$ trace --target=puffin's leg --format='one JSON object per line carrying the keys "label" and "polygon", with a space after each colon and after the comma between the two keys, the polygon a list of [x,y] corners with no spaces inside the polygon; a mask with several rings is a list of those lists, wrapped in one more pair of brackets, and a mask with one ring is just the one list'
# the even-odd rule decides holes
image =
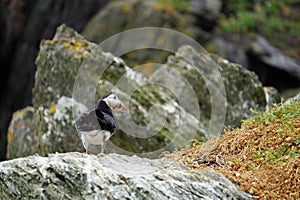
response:
{"label": "puffin's leg", "polygon": [[87,148],[86,150],[86,154],[90,154],[90,150],[89,152]]}
{"label": "puffin's leg", "polygon": [[86,154],[90,154],[90,150],[89,152],[88,147],[89,146],[88,143],[84,142],[83,143],[84,147],[86,150]]}
{"label": "puffin's leg", "polygon": [[105,147],[107,142],[106,142],[102,145],[100,145],[100,153],[96,155],[99,156],[104,156],[105,155],[104,152]]}
{"label": "puffin's leg", "polygon": [[90,153],[88,150],[88,146],[89,146],[87,142],[84,134],[81,134],[81,138],[82,142],[87,154],[91,154]]}

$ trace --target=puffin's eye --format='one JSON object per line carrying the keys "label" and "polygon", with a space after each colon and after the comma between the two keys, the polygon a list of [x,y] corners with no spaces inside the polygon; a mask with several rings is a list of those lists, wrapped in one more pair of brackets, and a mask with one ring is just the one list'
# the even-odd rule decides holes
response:
{"label": "puffin's eye", "polygon": [[117,99],[117,97],[115,96],[112,98]]}

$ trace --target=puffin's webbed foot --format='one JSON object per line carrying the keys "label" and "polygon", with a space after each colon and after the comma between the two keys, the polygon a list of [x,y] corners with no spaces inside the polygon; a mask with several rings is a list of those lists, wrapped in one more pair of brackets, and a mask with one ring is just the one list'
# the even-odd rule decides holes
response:
{"label": "puffin's webbed foot", "polygon": [[101,152],[97,154],[97,157],[103,157],[105,155],[104,152]]}

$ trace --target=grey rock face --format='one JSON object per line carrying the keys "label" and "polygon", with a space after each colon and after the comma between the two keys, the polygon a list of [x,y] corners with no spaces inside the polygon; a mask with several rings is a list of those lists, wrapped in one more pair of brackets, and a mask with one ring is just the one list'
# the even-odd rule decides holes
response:
{"label": "grey rock face", "polygon": [[0,1],[1,25],[1,31],[0,38],[1,42],[0,49],[0,56],[1,68],[0,77],[2,84],[0,88],[1,95],[0,100],[0,111],[1,115],[0,122],[0,160],[5,160],[6,134],[12,114],[16,110],[31,104],[32,100],[31,92],[34,84],[34,76],[36,68],[34,62],[39,49],[39,43],[44,38],[50,38],[54,34],[57,27],[61,23],[66,22],[76,30],[81,31],[84,25],[98,9],[102,8],[108,1],[106,0],[84,0],[75,2],[71,1],[67,2],[63,1],[42,1],[38,0],[26,1]]}
{"label": "grey rock face", "polygon": [[297,94],[297,95],[287,100],[284,104],[289,105],[291,104],[291,101],[300,101],[300,93]]}
{"label": "grey rock face", "polygon": [[[121,59],[103,51],[95,44],[88,41],[71,29],[63,25],[59,27],[53,40],[46,40],[41,43],[40,51],[36,61],[37,65],[36,81],[33,93],[34,108],[31,108],[32,117],[27,119],[22,116],[13,119],[11,125],[8,158],[13,158],[31,155],[37,152],[43,155],[56,152],[83,151],[81,142],[74,128],[74,121],[82,112],[95,107],[98,98],[105,93],[114,91],[129,108],[129,112],[118,112],[114,114],[120,129],[111,139],[106,152],[116,152],[124,154],[134,154],[139,153],[143,156],[157,156],[164,151],[170,151],[184,147],[190,143],[193,138],[203,140],[210,134],[222,130],[224,124],[229,127],[237,127],[242,119],[249,116],[249,109],[263,110],[265,106],[265,96],[261,84],[255,75],[239,65],[231,63],[218,56],[211,55],[204,51],[196,52],[191,46],[185,46],[179,49],[174,56],[170,56],[166,64],[158,68],[149,79],[130,68]],[[32,144],[28,151],[16,150],[31,142]],[[13,123],[19,120],[24,120],[26,128],[20,123]],[[193,65],[200,65],[200,72],[195,70]],[[224,84],[223,91],[218,89],[220,83]],[[223,101],[212,101],[212,99],[224,99],[223,103],[217,103]],[[220,71],[219,76],[214,70]],[[26,143],[22,144],[25,136]],[[161,83],[164,87],[159,86]]]}
{"label": "grey rock face", "polygon": [[250,50],[257,56],[258,56],[260,60],[269,65],[275,68],[285,71],[294,76],[300,79],[300,65],[297,61],[286,56],[282,54],[282,52],[278,49],[270,45],[264,37],[258,36],[254,42],[253,43]]}
{"label": "grey rock face", "polygon": [[216,20],[220,13],[222,6],[222,1],[218,0],[204,0],[200,1],[194,0],[190,0],[191,6],[191,10],[194,15],[201,17],[201,19],[205,19],[206,23],[211,22]]}
{"label": "grey rock face", "polygon": [[237,63],[241,65],[246,68],[250,67],[249,66],[248,59],[245,50],[241,47],[234,43],[230,41],[226,40],[222,38],[216,38],[212,40],[207,45],[211,52],[213,52],[222,57],[234,63]]}
{"label": "grey rock face", "polygon": [[5,199],[14,199],[20,197],[26,199],[134,199],[252,199],[250,195],[238,190],[234,184],[222,175],[212,170],[190,171],[177,163],[161,160],[151,160],[134,156],[130,157],[123,155],[111,154],[100,157],[78,153],[50,154],[49,157],[42,157],[38,155],[2,162],[0,164],[0,185],[1,197]]}
{"label": "grey rock face", "polygon": [[[241,120],[250,116],[250,108],[256,109],[261,111],[265,109],[266,102],[263,88],[258,78],[254,73],[249,71],[238,64],[231,63],[221,57],[215,55],[211,55],[205,52],[197,52],[189,46],[182,46],[177,52],[175,56],[170,56],[165,66],[159,68],[150,78],[150,80],[160,82],[166,85],[173,85],[177,94],[182,95],[182,98],[186,97],[190,98],[190,92],[188,87],[183,81],[181,85],[178,79],[170,77],[176,77],[176,73],[183,75],[196,93],[196,99],[189,101],[198,101],[201,115],[201,122],[207,125],[211,117],[212,102],[211,98],[212,94],[209,90],[209,80],[215,80],[216,78],[212,70],[212,66],[216,66],[221,75],[221,80],[224,84],[225,90],[223,94],[216,95],[216,98],[226,98],[225,104],[221,105],[214,105],[221,114],[226,112],[225,125],[229,128],[239,126]],[[191,61],[195,63],[200,63],[202,71],[198,71],[193,65],[187,61]],[[186,107],[188,112],[193,113],[193,107]],[[219,83],[215,83],[217,88]]]}
{"label": "grey rock face", "polygon": [[38,108],[30,107],[15,112],[11,121],[8,134],[9,140],[8,139],[7,158],[10,159],[27,156],[37,153],[43,155],[47,155],[52,152],[82,151],[83,149],[79,138],[74,127],[74,120],[72,116],[72,110],[78,114],[88,110],[85,106],[69,98],[63,96],[59,99],[57,104],[52,104],[49,108],[40,106]]}
{"label": "grey rock face", "polygon": [[[206,132],[200,122],[192,115],[184,110],[174,99],[170,94],[163,89],[152,84],[147,84],[147,78],[128,67],[121,59],[102,51],[97,45],[86,40],[77,33],[63,25],[59,27],[53,40],[46,40],[41,43],[40,51],[36,61],[37,69],[35,86],[33,90],[34,114],[34,120],[27,121],[30,130],[16,135],[18,124],[13,123],[11,129],[14,136],[9,144],[11,150],[22,146],[21,135],[29,135],[39,138],[37,148],[33,149],[31,154],[38,152],[42,155],[55,152],[81,151],[82,145],[76,132],[73,123],[79,114],[76,110],[76,103],[72,104],[71,96],[75,102],[85,105],[86,109],[93,109],[97,103],[97,99],[105,93],[113,91],[130,107],[130,112],[115,113],[118,125],[123,130],[114,135],[111,145],[107,146],[107,151],[127,153],[136,153],[155,152],[155,157],[163,151],[184,147],[195,137],[202,140],[206,137]],[[30,155],[29,152],[16,154],[10,150],[7,157],[12,158]],[[62,106],[62,102],[66,102],[66,111],[61,111]],[[35,135],[30,131],[35,129]]]}
{"label": "grey rock face", "polygon": [[9,159],[18,157],[31,155],[36,152],[39,147],[39,138],[36,125],[33,122],[35,118],[36,113],[35,112],[36,110],[32,107],[27,107],[14,113],[8,129],[8,137],[7,158]]}
{"label": "grey rock face", "polygon": [[257,36],[255,41],[252,42],[248,50],[248,54],[250,63],[250,69],[256,72],[260,77],[260,79],[264,85],[271,85],[277,88],[280,92],[288,88],[292,88],[299,87],[300,83],[300,63],[293,59],[288,57],[282,52],[278,49],[270,45],[266,39],[261,36]]}
{"label": "grey rock face", "polygon": [[[160,2],[153,0],[144,1],[136,0],[128,0],[124,1],[111,1],[105,8],[100,10],[87,24],[82,32],[82,35],[92,42],[100,43],[112,36],[121,32],[136,28],[145,27],[161,27],[179,31],[190,36],[190,37],[199,39],[204,41],[211,37],[210,33],[203,31],[200,27],[195,25],[196,17],[190,14],[190,1],[182,2],[187,5],[187,7],[184,13],[178,11],[174,4]],[[144,49],[124,56],[128,65],[135,66],[150,60],[156,63],[164,63],[169,53],[167,51]],[[202,14],[206,16],[212,16],[213,14],[211,11],[210,3],[208,2],[204,8]],[[114,48],[118,49],[118,44],[116,44]],[[103,25],[105,24],[109,24],[109,26]],[[171,42],[175,43],[178,41],[173,41]],[[158,39],[161,36],[157,35]],[[209,10],[205,8],[210,7]],[[130,46],[129,42],[128,46]]]}
{"label": "grey rock face", "polygon": [[280,101],[280,95],[279,93],[275,88],[271,87],[265,87],[263,88],[265,93],[266,105],[267,109],[268,109],[274,105],[275,103],[279,103]]}

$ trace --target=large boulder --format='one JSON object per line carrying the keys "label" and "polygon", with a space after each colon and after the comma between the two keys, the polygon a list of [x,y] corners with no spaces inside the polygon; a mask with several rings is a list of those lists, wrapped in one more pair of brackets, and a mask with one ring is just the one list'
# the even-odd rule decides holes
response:
{"label": "large boulder", "polygon": [[[209,54],[206,52],[196,52],[191,46],[183,46],[178,50],[174,56],[169,56],[167,63],[155,71],[149,79],[167,85],[174,86],[174,90],[178,91],[177,93],[183,97],[181,98],[191,98],[187,94],[188,87],[184,84],[178,84],[178,79],[172,78],[170,77],[176,77],[176,73],[182,74],[191,85],[197,96],[196,100],[198,101],[201,115],[201,122],[207,125],[211,118],[212,104],[211,99],[212,95],[208,84],[207,79],[213,79],[214,74],[210,72],[213,65],[216,66],[221,75],[222,81],[224,84],[226,94],[220,94],[219,99],[222,95],[226,95],[226,102],[222,105],[212,105],[218,107],[218,111],[222,109],[222,107],[226,107],[225,113],[226,112],[225,125],[230,128],[236,127],[240,125],[241,120],[250,116],[250,108],[260,111],[264,110],[266,105],[265,94],[262,85],[257,76],[240,65],[228,61],[216,55]],[[196,63],[201,63],[202,72],[196,71],[199,70],[191,65]],[[188,107],[187,111],[193,114],[194,107]],[[220,114],[224,114],[221,110]]]}
{"label": "large boulder", "polygon": [[36,153],[38,153],[45,156],[52,152],[84,151],[79,138],[76,134],[76,131],[74,125],[74,120],[72,116],[72,112],[81,113],[88,109],[85,106],[74,101],[73,99],[63,96],[58,100],[57,104],[53,104],[49,107],[40,106],[36,108],[32,107],[27,107],[14,113],[8,130],[8,139],[7,158],[10,159],[27,156]]}
{"label": "large boulder", "polygon": [[[128,67],[121,59],[103,51],[97,45],[86,40],[80,35],[63,24],[58,29],[56,34],[52,40],[45,40],[41,43],[40,50],[36,61],[37,67],[35,85],[33,89],[33,101],[34,105],[33,112],[34,120],[23,120],[30,124],[31,129],[22,129],[18,123],[12,123],[10,129],[12,137],[9,143],[9,158],[19,157],[29,155],[37,152],[43,155],[56,151],[64,152],[81,150],[82,145],[74,128],[74,121],[80,113],[89,109],[93,109],[98,99],[105,93],[113,91],[123,100],[127,100],[128,107],[130,112],[114,114],[122,130],[112,138],[112,144],[108,145],[107,151],[127,153],[142,153],[155,151],[156,156],[163,151],[184,147],[195,138],[203,140],[207,135],[205,130],[197,118],[184,110],[164,88],[158,87],[152,84],[147,84],[147,78]],[[22,147],[21,135],[38,135],[38,145],[31,148],[32,152],[12,150]],[[86,107],[78,112],[76,108],[81,108]],[[184,111],[186,117],[180,117]],[[24,130],[23,134],[15,130]],[[78,107],[76,102],[83,105]],[[69,103],[62,107],[67,102]]]}
{"label": "large boulder", "polygon": [[31,199],[135,199],[253,199],[250,195],[240,190],[229,180],[222,175],[212,170],[191,171],[185,168],[180,164],[162,160],[151,160],[135,156],[129,157],[124,155],[112,154],[106,155],[100,158],[93,155],[88,155],[80,153],[73,153],[59,154],[50,154],[49,157],[42,157],[38,155],[2,162],[0,164],[0,185],[1,197],[5,199],[15,199],[20,197]]}
{"label": "large boulder", "polygon": [[[58,28],[53,40],[45,40],[41,43],[40,50],[36,61],[37,67],[35,85],[33,91],[33,99],[34,107],[20,112],[31,112],[29,116],[15,114],[9,130],[8,158],[13,158],[31,155],[37,152],[44,155],[55,152],[83,151],[81,142],[74,128],[74,121],[82,112],[94,108],[99,98],[105,93],[113,91],[122,99],[130,110],[123,112],[115,112],[114,114],[120,129],[112,138],[105,152],[116,152],[124,154],[137,154],[154,157],[165,151],[171,151],[190,145],[193,139],[204,140],[212,133],[220,134],[224,124],[229,127],[237,127],[242,119],[249,116],[249,109],[263,110],[265,106],[265,96],[261,84],[255,75],[238,65],[229,62],[218,56],[211,55],[204,51],[197,52],[190,46],[185,46],[179,49],[175,55],[170,56],[166,64],[158,68],[153,75],[149,78],[127,66],[123,60],[109,53],[105,52],[97,45],[88,41],[71,29],[63,25]],[[25,151],[20,150],[29,143],[33,145]],[[200,73],[192,66],[200,65]]]}
{"label": "large boulder", "polygon": [[[127,0],[125,1],[112,1],[95,15],[87,24],[82,32],[82,35],[92,42],[100,43],[113,35],[128,30],[143,27],[158,27],[167,28],[181,32],[200,41],[206,41],[212,36],[195,24],[197,20],[195,16],[191,14],[192,10],[191,5],[193,4],[189,1],[173,2],[172,1],[165,3],[154,0],[143,1],[137,0]],[[130,66],[135,66],[146,62],[144,61],[159,63],[163,63],[170,53],[167,51],[152,49],[142,49],[138,51],[134,51],[122,56]],[[210,4],[205,6],[201,7],[202,11],[198,10],[197,17],[201,11],[201,16],[212,16]]]}
{"label": "large boulder", "polygon": [[250,70],[254,71],[259,75],[260,79],[264,85],[270,85],[276,87],[280,91],[290,88],[295,88],[300,86],[300,63],[294,59],[287,56],[283,52],[269,44],[266,38],[258,35],[251,43],[247,53],[250,63]]}
{"label": "large boulder", "polygon": [[0,111],[1,115],[0,122],[0,160],[5,160],[6,136],[7,129],[13,112],[26,106],[31,105],[32,101],[32,88],[34,84],[34,76],[36,68],[34,64],[39,48],[39,44],[42,39],[52,37],[55,32],[58,25],[64,22],[76,30],[81,31],[86,22],[102,7],[109,1],[107,0],[82,0],[74,2],[72,1],[67,2],[63,1],[44,1],[36,0],[26,1],[18,0],[12,1],[0,1],[1,29],[0,39],[1,43],[0,48],[0,78],[1,82],[0,93],[5,95],[0,95]]}
{"label": "large boulder", "polygon": [[[126,104],[129,108],[129,112],[116,112],[115,117],[121,130],[114,135],[107,147],[106,152],[116,152],[124,154],[134,154],[138,153],[142,156],[156,156],[165,151],[170,151],[184,147],[190,144],[193,139],[205,140],[207,136],[213,132],[221,133],[224,124],[229,127],[237,127],[241,119],[249,116],[249,109],[263,110],[265,106],[265,97],[261,84],[255,75],[238,65],[229,62],[218,56],[211,55],[204,51],[196,52],[191,46],[185,46],[179,49],[175,55],[169,57],[168,62],[163,66],[159,67],[149,79],[142,74],[133,70],[121,59],[109,53],[104,52],[95,44],[86,40],[80,35],[63,24],[58,29],[56,34],[52,40],[46,40],[41,43],[39,54],[36,61],[37,67],[35,86],[33,90],[33,97],[34,107],[29,109],[31,118],[24,118],[28,115],[14,115],[9,131],[8,158],[13,158],[31,155],[37,152],[44,155],[55,152],[83,151],[81,142],[74,128],[74,121],[82,112],[95,107],[98,98],[104,93],[114,91]],[[174,70],[184,77],[183,82],[179,81],[178,76],[170,71],[162,71],[166,68]],[[194,69],[192,65],[197,65],[201,62],[200,73]],[[25,151],[19,150],[29,144],[35,144]],[[214,73],[212,67],[221,72],[221,77]],[[211,104],[212,96],[216,99],[223,99],[224,101],[215,101]],[[224,91],[218,90],[224,84]],[[209,91],[208,86],[215,89]],[[22,123],[14,123],[18,120]],[[211,120],[213,114],[215,119]],[[210,130],[211,126],[214,130]]]}
{"label": "large boulder", "polygon": [[[193,25],[195,18],[187,13],[183,14],[179,11],[183,9],[187,11],[191,6],[190,2],[184,2],[180,6],[175,3],[164,3],[153,0],[146,1],[134,0],[127,0],[125,1],[115,1],[111,2],[102,9],[100,9],[96,15],[88,22],[82,33],[87,39],[96,42],[101,42],[111,36],[120,32],[134,28],[143,27],[161,27],[173,29],[187,34],[195,38],[202,30]],[[203,6],[203,10],[208,7],[209,6]],[[105,26],[104,24],[109,24],[109,26]]]}

